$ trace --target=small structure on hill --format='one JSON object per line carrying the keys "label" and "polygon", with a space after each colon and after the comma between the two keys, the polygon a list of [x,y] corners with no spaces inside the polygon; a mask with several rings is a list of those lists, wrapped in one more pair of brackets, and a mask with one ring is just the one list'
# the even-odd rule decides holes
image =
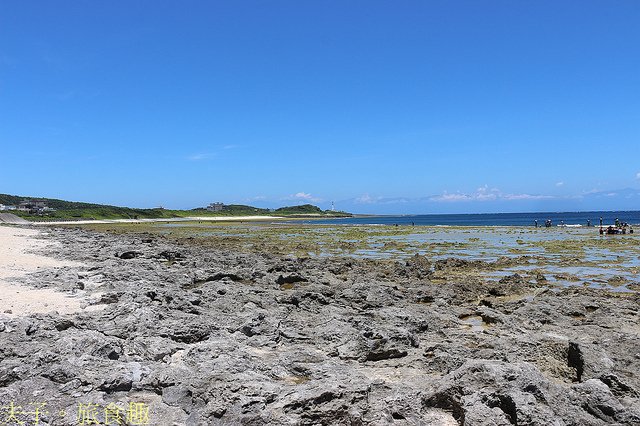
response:
{"label": "small structure on hill", "polygon": [[207,205],[207,211],[215,212],[222,211],[224,208],[225,207],[223,203],[219,202],[214,202],[216,203],[210,203],[208,207]]}
{"label": "small structure on hill", "polygon": [[54,211],[54,209],[50,208],[46,200],[40,199],[28,199],[23,201],[18,205],[17,210],[24,211],[34,214],[40,214],[46,212]]}

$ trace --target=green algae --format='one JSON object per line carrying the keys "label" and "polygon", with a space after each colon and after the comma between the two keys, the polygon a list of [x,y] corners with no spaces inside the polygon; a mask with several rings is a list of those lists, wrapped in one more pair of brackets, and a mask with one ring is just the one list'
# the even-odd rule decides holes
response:
{"label": "green algae", "polygon": [[[449,271],[443,275],[434,275],[431,280],[440,284],[452,279],[498,279],[509,274],[517,273],[536,283],[541,275],[549,286],[586,285],[625,290],[636,288],[637,275],[640,268],[640,245],[637,235],[608,237],[599,235],[596,229],[577,229],[539,230],[502,227],[443,227],[319,225],[299,223],[265,222],[174,223],[96,224],[82,226],[96,231],[134,235],[138,234],[142,238],[165,238],[182,243],[241,252],[260,252],[283,256],[308,257],[326,257],[341,256],[402,261],[417,253],[424,255],[432,261],[452,257],[486,261],[481,265],[470,264],[459,272]],[[611,280],[615,276],[623,278]]]}

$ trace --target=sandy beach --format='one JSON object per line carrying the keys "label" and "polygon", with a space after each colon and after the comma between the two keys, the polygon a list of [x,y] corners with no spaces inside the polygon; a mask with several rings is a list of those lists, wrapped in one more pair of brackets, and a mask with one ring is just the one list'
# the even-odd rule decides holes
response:
{"label": "sandy beach", "polygon": [[254,221],[277,220],[285,219],[284,217],[274,216],[194,216],[196,217],[172,218],[148,219],[110,219],[88,220],[50,221],[30,222],[29,225],[41,226],[64,225],[76,225],[99,224],[153,223],[170,222],[190,222],[194,221],[207,222],[231,222]]}
{"label": "sandy beach", "polygon": [[31,273],[45,269],[55,269],[78,266],[78,263],[66,260],[59,260],[38,253],[46,249],[50,250],[55,249],[57,243],[42,239],[42,231],[4,226],[0,226],[0,305],[2,309],[0,316],[19,316],[38,313],[57,312],[61,314],[67,314],[79,311],[81,303],[78,297],[73,297],[53,289],[35,289],[20,284],[20,279]]}

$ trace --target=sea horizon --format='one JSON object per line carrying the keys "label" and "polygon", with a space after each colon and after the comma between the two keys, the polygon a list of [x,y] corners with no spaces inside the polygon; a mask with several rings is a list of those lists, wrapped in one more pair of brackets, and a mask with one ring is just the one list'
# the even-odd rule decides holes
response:
{"label": "sea horizon", "polygon": [[603,226],[614,225],[616,220],[633,225],[640,225],[640,210],[612,210],[610,211],[535,212],[507,213],[486,213],[410,214],[388,215],[359,215],[355,213],[353,217],[310,220],[304,222],[319,224],[385,225],[406,225],[429,226],[447,225],[466,226],[536,226],[536,219],[539,227],[544,227],[546,220],[551,220],[552,226],[599,226],[601,216]]}
{"label": "sea horizon", "polygon": [[485,215],[494,214],[498,215],[519,214],[554,214],[577,213],[616,213],[620,212],[631,213],[640,213],[640,210],[614,210],[569,210],[547,211],[531,211],[509,212],[484,212],[462,213],[404,213],[382,214],[352,213],[354,217],[392,217],[415,216],[427,216],[450,215]]}

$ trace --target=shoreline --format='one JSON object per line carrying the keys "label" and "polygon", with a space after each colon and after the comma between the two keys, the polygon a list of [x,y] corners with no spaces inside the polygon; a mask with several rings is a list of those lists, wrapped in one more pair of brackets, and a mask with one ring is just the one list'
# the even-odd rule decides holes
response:
{"label": "shoreline", "polygon": [[109,219],[56,221],[29,221],[28,225],[34,225],[38,226],[45,225],[65,225],[69,224],[73,225],[100,224],[135,223],[150,223],[173,222],[183,222],[204,221],[215,222],[238,221],[244,221],[279,220],[286,219],[286,217],[276,216],[198,216],[194,217],[166,218],[138,219]]}
{"label": "shoreline", "polygon": [[11,317],[35,314],[59,312],[61,314],[69,314],[81,311],[82,300],[67,293],[45,288],[34,288],[23,284],[23,279],[29,275],[44,269],[54,269],[59,270],[70,267],[77,267],[81,265],[73,262],[54,259],[42,253],[46,249],[55,249],[55,243],[47,242],[41,239],[42,234],[38,231],[6,226],[0,226],[0,240],[2,244],[0,248],[0,305],[2,309],[0,317]]}
{"label": "shoreline", "polygon": [[[296,222],[307,221],[314,224],[318,224],[405,226],[470,227],[506,227],[535,228],[534,221],[538,217],[538,228],[545,228],[543,220],[536,215],[544,215],[554,220],[551,228],[598,228],[597,218],[592,218],[590,225],[586,225],[587,217],[558,217],[557,215],[568,215],[595,213],[600,214],[606,214],[610,212],[547,212],[543,213],[501,213],[497,214],[475,213],[465,214],[379,215],[354,214],[350,217],[309,215],[298,215],[278,216],[274,215],[224,216],[197,216],[166,218],[134,219],[129,218],[113,219],[48,220],[36,221],[29,221],[16,217],[19,221],[4,221],[9,224],[42,226],[49,225],[70,225],[138,223],[207,222],[240,222],[244,221],[263,222],[267,221]],[[640,216],[640,211],[618,211],[622,214],[638,213],[632,217],[621,217],[633,227],[640,227],[636,216]],[[459,219],[451,220],[446,217],[457,218],[461,216],[472,218],[488,217],[478,222],[462,223]],[[604,221],[603,226],[614,225],[613,216]],[[524,215],[528,216],[526,220],[512,221],[508,219]],[[442,221],[436,222],[431,220],[438,217],[443,217]],[[504,221],[500,222],[495,216],[504,216]],[[0,224],[4,220],[0,216]]]}
{"label": "shoreline", "polygon": [[[512,270],[513,266],[531,267],[527,258],[521,256],[489,262],[450,257],[438,260],[420,254],[401,260],[302,257],[273,253],[262,244],[245,253],[216,241],[204,246],[189,238],[134,232],[112,234],[77,228],[49,228],[44,241],[55,242],[56,261],[75,262],[71,267],[42,269],[24,276],[24,282],[61,289],[82,288],[94,309],[68,314],[30,314],[1,319],[0,342],[5,349],[0,375],[7,378],[0,389],[0,400],[27,406],[36,394],[52,413],[77,413],[79,404],[128,406],[132,402],[148,406],[151,424],[324,424],[351,423],[447,425],[485,421],[508,425],[511,412],[533,424],[548,424],[550,418],[574,424],[634,424],[640,417],[640,359],[635,355],[640,342],[638,323],[639,293],[618,293],[582,286],[554,287],[551,274],[539,269]],[[63,419],[51,417],[60,424],[75,424],[72,414]],[[497,280],[485,278],[485,272],[504,272]],[[0,226],[34,235],[39,231]]]}

